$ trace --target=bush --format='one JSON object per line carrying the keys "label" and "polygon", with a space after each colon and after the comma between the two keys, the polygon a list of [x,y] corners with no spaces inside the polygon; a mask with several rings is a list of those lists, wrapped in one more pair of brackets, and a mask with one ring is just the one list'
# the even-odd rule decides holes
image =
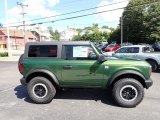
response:
{"label": "bush", "polygon": [[8,57],[8,52],[0,52],[0,57]]}

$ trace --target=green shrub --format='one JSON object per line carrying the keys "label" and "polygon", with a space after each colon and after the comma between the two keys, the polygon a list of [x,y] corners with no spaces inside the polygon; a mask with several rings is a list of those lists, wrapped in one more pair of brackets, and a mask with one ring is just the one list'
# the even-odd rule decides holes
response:
{"label": "green shrub", "polygon": [[0,57],[8,57],[8,52],[0,52]]}

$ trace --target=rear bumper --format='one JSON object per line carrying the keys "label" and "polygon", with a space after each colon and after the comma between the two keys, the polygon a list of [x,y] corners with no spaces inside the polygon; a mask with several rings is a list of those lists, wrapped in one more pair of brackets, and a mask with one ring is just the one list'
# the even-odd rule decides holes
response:
{"label": "rear bumper", "polygon": [[21,78],[20,81],[20,82],[22,85],[26,85],[26,81],[25,78]]}
{"label": "rear bumper", "polygon": [[149,79],[145,81],[145,84],[147,89],[153,85],[153,81],[150,79]]}

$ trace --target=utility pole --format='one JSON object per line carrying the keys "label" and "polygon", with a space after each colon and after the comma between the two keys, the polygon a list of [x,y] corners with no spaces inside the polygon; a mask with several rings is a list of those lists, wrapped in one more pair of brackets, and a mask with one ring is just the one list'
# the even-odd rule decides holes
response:
{"label": "utility pole", "polygon": [[123,42],[123,13],[121,19],[120,17],[121,21],[120,19],[121,23],[121,46]]}
{"label": "utility pole", "polygon": [[8,10],[7,3],[8,5],[7,0],[5,0],[5,11],[7,24],[7,45],[8,53],[8,57],[11,57],[12,56],[11,52],[10,39],[9,29],[8,20]]}
{"label": "utility pole", "polygon": [[25,28],[25,18],[24,20],[25,16],[26,13],[24,11],[24,7],[28,7],[29,6],[22,3],[17,2],[17,6],[18,4],[22,9],[22,14],[21,12],[23,19],[23,29],[24,41],[24,45],[26,43],[26,39]]}

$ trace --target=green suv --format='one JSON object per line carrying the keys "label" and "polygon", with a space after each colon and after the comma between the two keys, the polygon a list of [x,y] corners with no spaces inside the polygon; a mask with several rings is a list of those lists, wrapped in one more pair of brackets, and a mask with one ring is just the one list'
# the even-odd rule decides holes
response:
{"label": "green suv", "polygon": [[118,105],[125,107],[134,107],[139,104],[142,100],[144,96],[144,88],[149,88],[153,83],[150,78],[151,74],[151,66],[147,62],[139,60],[134,60],[125,58],[109,57],[105,57],[97,47],[90,42],[86,41],[70,41],[66,42],[31,42],[26,44],[24,54],[20,57],[18,65],[19,65],[19,70],[23,77],[20,81],[22,85],[26,85],[30,98],[36,103],[49,103],[53,98],[56,94],[57,90],[61,88],[110,88],[114,99]]}

